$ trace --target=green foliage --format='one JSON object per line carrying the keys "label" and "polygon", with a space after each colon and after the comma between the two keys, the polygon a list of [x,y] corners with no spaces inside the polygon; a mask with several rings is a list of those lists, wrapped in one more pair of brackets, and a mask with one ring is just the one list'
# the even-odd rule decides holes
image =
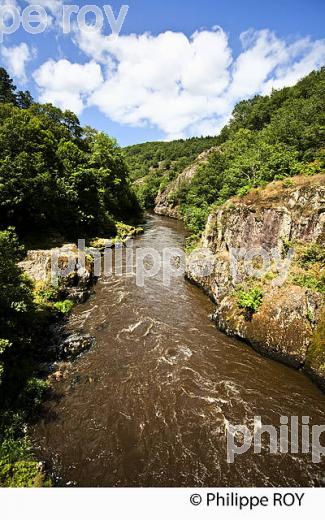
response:
{"label": "green foliage", "polygon": [[18,461],[11,464],[5,463],[0,460],[0,487],[12,487],[16,488],[25,487],[29,488],[40,487],[48,487],[51,483],[45,480],[45,477],[39,464],[34,461]]}
{"label": "green foliage", "polygon": [[282,257],[285,258],[289,252],[289,250],[294,248],[294,243],[290,240],[284,237],[284,238],[281,239],[282,241],[283,246]]}
{"label": "green foliage", "polygon": [[298,243],[295,245],[296,257],[296,261],[291,276],[291,282],[297,285],[313,291],[325,294],[325,250],[323,246],[315,243],[308,244],[302,243]]}
{"label": "green foliage", "polygon": [[292,276],[292,283],[319,293],[325,294],[325,273],[316,274],[312,272],[307,272],[298,274]]}
{"label": "green foliage", "polygon": [[261,305],[263,300],[263,291],[258,287],[254,287],[246,291],[242,289],[238,291],[237,296],[237,300],[239,307],[247,310],[252,313],[257,312]]}
{"label": "green foliage", "polygon": [[4,68],[0,67],[0,103],[10,103],[14,105],[24,109],[30,107],[33,101],[31,94],[27,91],[20,91],[16,92],[16,88],[14,85],[12,80]]}
{"label": "green foliage", "polygon": [[36,462],[32,458],[29,444],[25,436],[24,429],[25,419],[38,407],[47,388],[47,383],[34,376],[35,370],[33,356],[39,324],[37,306],[34,301],[32,283],[23,274],[17,265],[17,261],[21,259],[23,251],[13,230],[0,231],[0,328],[1,332],[0,345],[0,486],[30,486],[45,485],[44,475]]}
{"label": "green foliage", "polygon": [[159,191],[164,190],[171,181],[188,166],[194,161],[199,154],[217,144],[217,138],[213,137],[202,137],[168,142],[149,142],[124,148],[123,152],[130,171],[130,176],[133,182],[139,201],[143,207],[153,207],[155,199]]}
{"label": "green foliage", "polygon": [[207,217],[209,213],[209,206],[206,204],[199,207],[188,205],[182,205],[182,213],[184,221],[187,227],[192,231],[193,235],[198,236],[204,227]]}
{"label": "green foliage", "polygon": [[26,409],[30,411],[35,409],[42,403],[44,396],[48,389],[49,385],[47,381],[40,379],[36,377],[32,377],[27,380],[25,385],[18,398],[18,403],[21,408]]}
{"label": "green foliage", "polygon": [[294,186],[294,183],[292,179],[288,178],[289,179],[285,179],[282,184],[283,188],[288,189],[286,188],[290,188]]}
{"label": "green foliage", "polygon": [[51,485],[50,481],[46,480],[42,467],[35,461],[31,444],[25,433],[26,428],[25,423],[31,413],[37,410],[43,399],[43,397],[48,388],[48,383],[35,377],[31,377],[26,382],[19,394],[14,397],[13,394],[9,395],[6,404],[2,404],[1,408],[0,429],[0,487],[40,487]]}
{"label": "green foliage", "polygon": [[210,154],[206,163],[199,167],[190,182],[185,183],[169,196],[169,204],[180,206],[180,211],[185,217],[187,226],[195,234],[202,232],[205,224],[204,218],[194,216],[208,214],[207,207],[211,208],[222,204],[234,195],[244,196],[252,188],[260,187],[276,179],[283,180],[284,187],[291,187],[290,177],[297,174],[311,175],[325,170],[325,67],[320,70],[313,72],[293,86],[272,92],[270,96],[256,96],[252,99],[242,101],[235,106],[231,119],[217,137],[191,141],[177,141],[169,143],[148,143],[129,148],[125,150],[132,177],[136,182],[142,203],[152,205],[159,189],[166,186],[167,173],[162,167],[163,160],[168,157],[171,161],[169,168],[179,171],[178,166],[174,168],[175,154],[186,159],[185,166],[191,163],[203,149],[214,146],[215,150]]}
{"label": "green foliage", "polygon": [[249,193],[252,188],[252,186],[250,185],[246,185],[242,187],[237,191],[237,195],[240,197],[243,197]]}
{"label": "green foliage", "polygon": [[56,310],[63,314],[68,314],[72,309],[74,305],[74,303],[70,300],[62,300],[64,301],[59,301],[54,303],[53,306]]}
{"label": "green foliage", "polygon": [[12,351],[12,346],[21,349],[27,348],[32,339],[32,320],[35,310],[32,293],[32,284],[21,271],[17,265],[17,261],[21,258],[22,250],[12,229],[4,231],[0,231],[0,327],[1,334],[0,341],[0,384],[5,371],[7,356],[8,352]]}
{"label": "green foliage", "polygon": [[37,304],[38,308],[45,308],[52,303],[59,299],[60,289],[59,285],[55,286],[47,282],[36,282],[34,288],[34,302]]}
{"label": "green foliage", "polygon": [[9,419],[6,416],[7,422],[10,426],[7,430],[4,428],[3,419],[0,425],[1,438],[0,445],[0,487],[46,487],[51,485],[50,481],[46,479],[42,466],[37,462],[33,458],[32,446],[23,431],[24,430],[23,417],[17,414]]}
{"label": "green foliage", "polygon": [[314,315],[311,309],[309,308],[308,307],[306,316],[308,320],[310,323],[314,323]]}
{"label": "green foliage", "polygon": [[313,243],[304,248],[299,255],[299,264],[302,266],[307,266],[311,264],[317,263],[321,263],[325,268],[325,248],[319,244]]}
{"label": "green foliage", "polygon": [[[8,94],[1,95],[1,89],[6,92],[14,88],[1,79],[0,68],[0,219],[2,227],[15,226],[19,234],[24,237],[31,231],[58,232],[67,237],[71,237],[100,234],[113,235],[115,231],[114,220],[131,220],[139,214],[139,206],[129,182],[128,171],[122,153],[114,140],[102,133],[86,128],[81,128],[78,118],[70,111],[63,111],[51,105],[42,105],[34,103],[23,109],[8,98]],[[25,98],[24,104],[29,105]]]}

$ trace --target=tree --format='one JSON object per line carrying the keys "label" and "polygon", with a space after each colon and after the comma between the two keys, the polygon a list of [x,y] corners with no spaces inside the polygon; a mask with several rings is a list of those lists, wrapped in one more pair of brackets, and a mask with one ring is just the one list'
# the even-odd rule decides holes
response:
{"label": "tree", "polygon": [[[75,239],[79,236],[96,235],[101,234],[108,236],[115,232],[114,220],[132,219],[139,214],[139,206],[129,183],[127,167],[123,156],[115,140],[104,134],[88,128],[84,130],[81,126],[78,117],[70,111],[63,111],[53,105],[33,103],[30,94],[18,92],[16,103],[0,103],[0,227],[14,226],[19,234],[23,238],[32,231],[36,234],[60,234],[67,238]],[[11,85],[11,79],[7,76],[7,84]]]}
{"label": "tree", "polygon": [[16,102],[19,107],[23,109],[26,109],[30,107],[34,102],[32,97],[29,91],[19,91],[16,97]]}
{"label": "tree", "polygon": [[8,74],[5,69],[0,67],[0,103],[9,103],[16,104],[16,93],[15,95],[16,88],[13,83],[13,81]]}
{"label": "tree", "polygon": [[1,287],[0,298],[0,328],[1,332],[0,341],[0,383],[5,374],[5,361],[8,350],[19,347],[22,348],[26,347],[31,341],[31,328],[30,317],[34,310],[34,306],[32,297],[31,284],[22,273],[20,269],[17,265],[17,260],[21,259],[22,249],[19,245],[17,237],[11,228],[4,231],[0,231],[0,283]]}

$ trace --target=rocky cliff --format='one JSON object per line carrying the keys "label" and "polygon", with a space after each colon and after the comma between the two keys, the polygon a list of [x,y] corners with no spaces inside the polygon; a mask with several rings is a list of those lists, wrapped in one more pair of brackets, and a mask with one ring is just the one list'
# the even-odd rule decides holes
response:
{"label": "rocky cliff", "polygon": [[253,190],[243,198],[234,198],[210,214],[200,245],[187,258],[187,277],[205,290],[217,305],[213,317],[220,330],[247,341],[260,352],[297,368],[303,368],[325,388],[325,174],[312,177],[298,177],[285,181],[274,182],[263,189]]}
{"label": "rocky cliff", "polygon": [[176,201],[174,201],[174,194],[176,194],[178,189],[184,184],[190,183],[199,167],[207,162],[209,156],[216,147],[213,147],[201,153],[193,163],[182,171],[163,191],[159,192],[155,200],[155,206],[154,210],[156,214],[167,216],[178,219],[182,218]]}

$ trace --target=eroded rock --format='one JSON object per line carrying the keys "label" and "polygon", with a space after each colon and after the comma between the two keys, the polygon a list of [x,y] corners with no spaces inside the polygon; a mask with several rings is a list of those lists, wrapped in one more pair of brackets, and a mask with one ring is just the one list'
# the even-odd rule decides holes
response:
{"label": "eroded rock", "polygon": [[179,208],[172,200],[172,195],[177,192],[178,188],[183,184],[189,183],[193,178],[199,167],[203,164],[207,162],[209,156],[215,149],[215,147],[204,151],[197,157],[196,161],[183,170],[166,188],[157,195],[155,202],[155,208],[154,210],[156,214],[167,216],[177,219],[181,219]]}
{"label": "eroded rock", "polygon": [[[295,248],[290,244],[317,244],[320,248],[325,246],[325,174],[312,177],[301,177],[294,179],[292,188],[284,188],[280,181],[272,183],[263,190],[254,190],[242,198],[235,198],[213,211],[210,215],[199,247],[190,254],[187,260],[187,277],[205,290],[216,304],[216,310],[213,317],[218,327],[227,334],[236,336],[248,342],[260,352],[295,367],[305,367],[309,374],[325,387],[325,299],[322,293],[304,286],[296,285],[294,276],[297,266],[295,258]],[[240,307],[236,293],[240,287],[246,288],[258,283],[263,289],[263,302],[255,313],[250,313]],[[259,262],[254,262],[254,256],[259,257]],[[325,266],[318,266],[324,272]]]}

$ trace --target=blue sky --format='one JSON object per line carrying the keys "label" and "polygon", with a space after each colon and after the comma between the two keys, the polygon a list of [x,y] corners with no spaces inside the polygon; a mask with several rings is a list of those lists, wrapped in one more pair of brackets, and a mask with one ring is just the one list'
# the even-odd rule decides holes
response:
{"label": "blue sky", "polygon": [[[270,1],[244,0],[166,0],[162,2],[143,0],[124,0],[129,8],[119,36],[112,40],[110,27],[105,17],[102,30],[88,32],[76,24],[76,15],[72,17],[73,25],[69,34],[63,35],[61,23],[62,4],[75,4],[79,7],[95,4],[102,9],[105,4],[111,4],[116,17],[123,2],[96,0],[89,1],[35,0],[0,0],[0,5],[10,4],[21,11],[29,5],[43,5],[48,17],[48,28],[43,34],[30,35],[22,28],[10,35],[6,35],[0,45],[0,61],[14,77],[19,88],[30,90],[36,99],[76,111],[82,123],[103,130],[116,137],[121,145],[125,145],[152,140],[216,134],[228,119],[234,104],[241,99],[258,94],[268,94],[271,89],[293,84],[300,78],[325,63],[325,43],[324,36],[325,2],[320,0],[276,0]],[[88,22],[95,20],[90,16]]]}

